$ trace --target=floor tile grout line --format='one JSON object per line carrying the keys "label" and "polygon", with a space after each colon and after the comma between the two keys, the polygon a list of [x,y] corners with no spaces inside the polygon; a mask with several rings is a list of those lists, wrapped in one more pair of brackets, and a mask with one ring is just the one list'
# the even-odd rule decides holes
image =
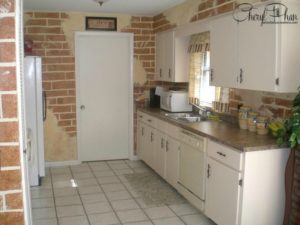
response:
{"label": "floor tile grout line", "polygon": [[[171,208],[170,208],[168,204],[167,206],[179,219],[184,223],[182,224],[189,225],[186,223],[185,222],[181,217],[182,216],[177,215],[175,211]],[[192,215],[192,214],[191,213],[191,215]]]}
{"label": "floor tile grout line", "polygon": [[[91,223],[86,210],[84,205],[80,194],[78,185],[76,185],[76,190],[82,205],[82,207],[84,211],[86,217],[89,225],[91,225]],[[72,179],[73,179],[75,180],[73,172],[71,166],[70,168]]]}
{"label": "floor tile grout line", "polygon": [[[88,162],[88,166],[92,172],[93,175],[96,180],[96,181],[98,185],[101,189],[102,190],[105,197],[113,212],[117,218],[121,225],[122,223],[122,222],[117,213],[114,209],[112,205],[110,200],[104,190],[105,189],[102,189],[101,185],[98,180],[98,179],[95,174],[93,170],[92,170],[90,165],[89,164]],[[106,161],[102,161],[105,162],[106,165],[111,169],[107,162]]]}
{"label": "floor tile grout line", "polygon": [[[113,171],[118,178],[121,182],[122,183],[129,194],[140,208],[142,211],[153,225],[154,225],[153,221],[151,219],[139,203],[136,199],[132,194],[129,189],[128,189],[126,185],[123,184],[124,183],[115,172],[116,171]],[[130,167],[126,162],[124,163]],[[132,169],[134,173],[136,172]],[[109,166],[110,168],[110,165]]]}
{"label": "floor tile grout line", "polygon": [[49,170],[50,174],[51,182],[52,192],[54,204],[54,208],[56,217],[57,223],[59,225],[58,213],[57,212],[56,203],[54,189],[52,173],[52,169],[50,167],[50,172]]}

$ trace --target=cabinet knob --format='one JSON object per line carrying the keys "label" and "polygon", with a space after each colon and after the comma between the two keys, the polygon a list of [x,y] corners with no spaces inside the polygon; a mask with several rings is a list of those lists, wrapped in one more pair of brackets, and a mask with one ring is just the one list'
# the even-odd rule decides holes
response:
{"label": "cabinet knob", "polygon": [[81,110],[85,110],[85,105],[81,105],[80,108]]}

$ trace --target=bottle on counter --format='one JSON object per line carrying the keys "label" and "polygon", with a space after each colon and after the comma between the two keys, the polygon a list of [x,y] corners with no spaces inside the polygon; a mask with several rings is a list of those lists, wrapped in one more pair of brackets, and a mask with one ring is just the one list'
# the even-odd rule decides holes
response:
{"label": "bottle on counter", "polygon": [[249,112],[248,115],[247,126],[248,124],[248,130],[251,132],[256,132],[256,126],[257,118],[259,114],[260,113],[254,112]]}
{"label": "bottle on counter", "polygon": [[257,119],[256,126],[257,134],[261,135],[265,135],[268,134],[269,128],[268,130],[268,125],[269,121],[268,117],[264,116],[258,116]]}
{"label": "bottle on counter", "polygon": [[248,115],[251,110],[251,108],[246,106],[242,106],[241,108],[240,106],[239,113],[239,125],[241,129],[246,129],[244,130],[248,129]]}

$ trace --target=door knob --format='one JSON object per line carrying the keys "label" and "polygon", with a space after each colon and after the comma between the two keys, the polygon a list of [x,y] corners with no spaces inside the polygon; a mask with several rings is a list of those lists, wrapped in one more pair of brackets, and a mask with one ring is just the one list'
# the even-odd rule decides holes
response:
{"label": "door knob", "polygon": [[81,105],[80,108],[81,110],[85,110],[85,105]]}

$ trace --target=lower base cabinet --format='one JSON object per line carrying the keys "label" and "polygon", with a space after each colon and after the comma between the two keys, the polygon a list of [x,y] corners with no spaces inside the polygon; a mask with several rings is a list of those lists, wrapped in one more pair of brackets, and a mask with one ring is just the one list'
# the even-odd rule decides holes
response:
{"label": "lower base cabinet", "polygon": [[168,138],[166,142],[166,178],[165,178],[167,182],[173,186],[175,188],[177,188],[179,175],[179,159],[180,147],[180,143],[174,139],[172,138]]}
{"label": "lower base cabinet", "polygon": [[234,170],[208,157],[207,161],[208,171],[207,169],[206,193],[205,212],[208,217],[218,224],[223,225],[237,225],[238,217],[239,211],[238,213],[241,191],[241,186],[238,184],[241,179],[241,173]]}
{"label": "lower base cabinet", "polygon": [[259,151],[247,152],[240,152],[225,146],[209,140],[208,145],[206,191],[205,214],[211,219],[219,225],[282,225],[284,214],[285,188],[285,169],[290,150],[288,149],[271,149]]}
{"label": "lower base cabinet", "polygon": [[[155,120],[160,126],[160,128],[164,127],[165,129],[159,130],[154,127],[147,124],[143,120],[144,118],[139,116],[137,127],[137,146],[138,156],[149,166],[154,170],[170,184],[176,189],[179,175],[179,160],[180,142],[168,135],[168,126],[162,126],[162,124],[166,124],[165,122],[155,119]],[[147,121],[149,120],[154,121],[154,118],[150,119],[148,115]],[[176,136],[176,133],[173,128],[174,135]]]}
{"label": "lower base cabinet", "polygon": [[159,131],[157,131],[156,134],[155,154],[155,170],[161,177],[165,178],[166,176],[166,142],[167,136],[163,133]]}

